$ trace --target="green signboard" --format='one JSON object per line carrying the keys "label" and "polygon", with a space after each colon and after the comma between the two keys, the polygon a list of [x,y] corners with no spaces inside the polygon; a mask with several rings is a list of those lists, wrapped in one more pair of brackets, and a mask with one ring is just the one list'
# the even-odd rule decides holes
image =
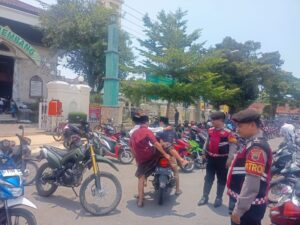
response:
{"label": "green signboard", "polygon": [[148,74],[146,76],[146,81],[158,84],[162,84],[167,85],[169,86],[173,84],[173,79],[167,76],[160,76]]}
{"label": "green signboard", "polygon": [[20,50],[27,56],[37,65],[39,66],[40,64],[40,57],[38,53],[35,48],[34,49],[31,45],[18,35],[10,30],[8,27],[4,27],[0,25],[0,38],[1,38],[7,41],[15,46]]}

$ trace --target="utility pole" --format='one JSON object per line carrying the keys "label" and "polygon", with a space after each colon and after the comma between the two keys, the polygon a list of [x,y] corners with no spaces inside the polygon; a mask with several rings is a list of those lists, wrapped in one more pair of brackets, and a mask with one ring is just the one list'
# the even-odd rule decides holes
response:
{"label": "utility pole", "polygon": [[118,21],[117,23],[118,18],[116,14],[112,14],[110,24],[108,27],[108,48],[106,52],[106,75],[104,81],[104,97],[103,102],[105,107],[118,107],[119,105],[118,99],[119,91],[118,66],[119,68],[119,34]]}

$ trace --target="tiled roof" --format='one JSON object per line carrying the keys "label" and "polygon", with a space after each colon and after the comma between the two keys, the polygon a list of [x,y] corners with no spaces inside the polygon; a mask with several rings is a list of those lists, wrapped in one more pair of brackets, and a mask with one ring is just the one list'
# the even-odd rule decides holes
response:
{"label": "tiled roof", "polygon": [[25,12],[35,15],[38,15],[41,11],[42,10],[38,8],[31,5],[18,0],[0,0],[0,5],[6,6],[7,7],[12,8]]}

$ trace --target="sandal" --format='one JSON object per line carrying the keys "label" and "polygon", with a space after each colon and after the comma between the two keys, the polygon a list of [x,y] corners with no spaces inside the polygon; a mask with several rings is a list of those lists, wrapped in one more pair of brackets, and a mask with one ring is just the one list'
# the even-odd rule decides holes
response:
{"label": "sandal", "polygon": [[144,206],[144,202],[143,201],[141,202],[140,203],[138,199],[137,201],[137,206],[138,208],[142,208]]}
{"label": "sandal", "polygon": [[181,161],[181,166],[184,167],[188,165],[189,163],[190,162],[184,159]]}

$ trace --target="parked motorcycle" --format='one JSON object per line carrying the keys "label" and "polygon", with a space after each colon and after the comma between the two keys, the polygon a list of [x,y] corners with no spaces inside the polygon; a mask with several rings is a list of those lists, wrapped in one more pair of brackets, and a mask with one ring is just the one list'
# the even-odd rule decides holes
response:
{"label": "parked motorcycle", "polygon": [[297,146],[291,145],[283,145],[280,149],[273,153],[273,161],[271,170],[272,176],[276,176],[280,175],[282,170],[287,167],[292,163],[294,154],[297,150]]}
{"label": "parked motorcycle", "polygon": [[278,202],[281,197],[285,195],[290,194],[294,187],[297,181],[300,177],[300,168],[297,164],[296,162],[293,162],[289,167],[285,168],[281,171],[281,176],[277,178],[272,180],[270,184],[269,199],[269,203],[273,204]]}
{"label": "parked motorcycle", "polygon": [[4,140],[0,141],[0,152],[8,157],[3,158],[3,156],[0,161],[0,169],[7,169],[16,168],[21,170],[23,175],[23,179],[24,185],[28,185],[32,184],[35,180],[36,175],[37,171],[37,164],[34,162],[38,159],[34,159],[31,155],[31,151],[29,148],[30,143],[31,145],[31,140],[28,138],[24,136],[24,129],[23,125],[18,128],[22,130],[22,135],[16,134],[17,138],[18,137],[20,143],[18,146],[14,141]]}
{"label": "parked motorcycle", "polygon": [[0,225],[20,225],[24,224],[31,225],[37,225],[36,219],[32,213],[28,210],[24,208],[20,208],[19,206],[25,206],[33,208],[37,208],[34,204],[27,199],[22,196],[24,192],[23,188],[22,179],[22,170],[12,169],[10,170],[0,170]]}
{"label": "parked motorcycle", "polygon": [[282,197],[277,205],[270,210],[270,217],[272,225],[299,225],[300,223],[300,183],[298,180],[297,182],[291,193]]}
{"label": "parked motorcycle", "polygon": [[162,157],[160,159],[158,164],[153,175],[154,177],[152,183],[156,192],[158,193],[158,204],[161,205],[163,204],[166,195],[171,192],[172,188],[174,188],[176,184],[174,174],[170,166],[169,162],[166,158]]}
{"label": "parked motorcycle", "polygon": [[198,130],[196,130],[192,128],[191,131],[190,135],[190,139],[188,142],[190,146],[190,149],[189,149],[193,157],[194,161],[195,167],[199,169],[203,169],[206,168],[206,158],[204,157],[205,153],[203,149],[203,147],[207,138],[207,136],[202,132],[197,129]]}
{"label": "parked motorcycle", "polygon": [[[36,184],[37,193],[41,196],[47,197],[53,194],[57,190],[58,186],[71,187],[76,195],[78,195],[73,188],[81,185],[79,196],[82,207],[88,212],[96,216],[101,216],[109,213],[117,207],[121,199],[122,194],[122,190],[120,182],[113,174],[106,172],[100,172],[98,163],[105,163],[109,165],[118,172],[117,167],[109,160],[100,156],[99,151],[98,153],[100,143],[99,143],[95,133],[87,133],[86,136],[88,143],[70,151],[66,151],[50,146],[44,146],[41,151],[42,156],[48,161],[39,168],[37,175]],[[91,169],[93,173],[84,180],[83,179],[85,172]]]}
{"label": "parked motorcycle", "polygon": [[89,124],[86,122],[81,122],[80,125],[71,124],[69,123],[64,127],[63,134],[63,146],[67,149],[72,149],[77,147],[81,145],[81,140],[85,133],[89,132]]}
{"label": "parked motorcycle", "polygon": [[100,133],[97,133],[97,137],[99,138],[100,146],[100,151],[98,151],[102,153],[102,156],[109,156],[117,159],[123,164],[129,164],[133,161],[134,157],[128,143],[130,141],[126,138],[114,137],[115,136],[109,137],[108,137]]}

